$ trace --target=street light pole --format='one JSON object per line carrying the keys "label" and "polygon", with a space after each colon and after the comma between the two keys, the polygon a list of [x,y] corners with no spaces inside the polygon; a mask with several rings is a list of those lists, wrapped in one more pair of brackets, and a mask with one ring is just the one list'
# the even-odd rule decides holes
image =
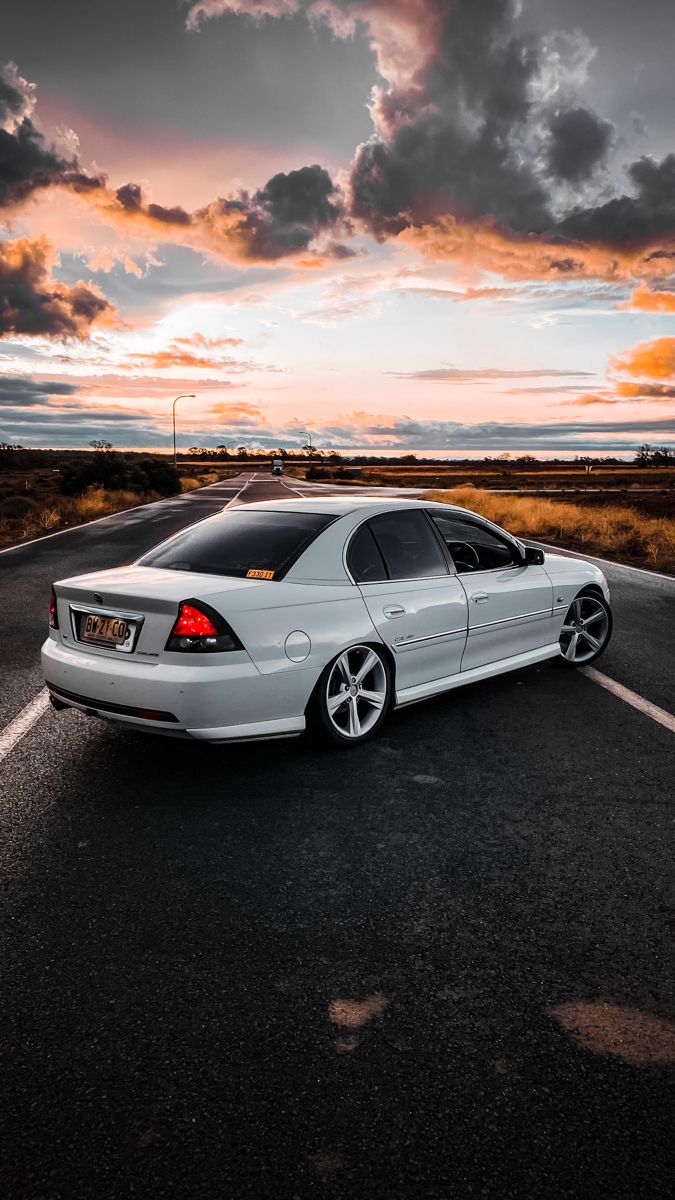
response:
{"label": "street light pole", "polygon": [[174,469],[177,469],[176,431],[176,405],[178,401],[183,398],[196,398],[196,394],[181,394],[174,399],[172,411],[173,419],[173,461]]}
{"label": "street light pole", "polygon": [[307,441],[307,445],[303,448],[309,451],[309,461],[310,467],[312,462],[312,456],[313,448],[311,438],[311,433],[308,431],[297,431],[301,434],[306,437]]}

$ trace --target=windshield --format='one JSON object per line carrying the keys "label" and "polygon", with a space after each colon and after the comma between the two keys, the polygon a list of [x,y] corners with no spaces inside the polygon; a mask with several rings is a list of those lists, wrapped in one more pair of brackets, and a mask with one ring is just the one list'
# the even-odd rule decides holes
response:
{"label": "windshield", "polygon": [[328,514],[297,512],[248,511],[241,509],[187,529],[165,544],[151,551],[139,560],[139,565],[181,571],[218,575],[275,579],[282,576],[310,543],[335,518]]}

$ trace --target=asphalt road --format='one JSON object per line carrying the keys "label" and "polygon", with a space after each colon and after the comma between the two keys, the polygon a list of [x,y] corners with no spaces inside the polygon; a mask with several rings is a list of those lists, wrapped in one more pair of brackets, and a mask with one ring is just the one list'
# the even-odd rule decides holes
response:
{"label": "asphalt road", "polygon": [[[345,754],[298,741],[212,748],[133,734],[76,714],[47,712],[0,764],[0,1068],[2,1072],[0,1183],[2,1197],[65,1200],[142,1197],[368,1200],[533,1197],[630,1199],[672,1197],[675,1157],[672,1135],[673,985],[673,733],[579,674],[544,665],[395,713],[376,742]],[[42,688],[38,664],[52,579],[130,560],[155,542],[234,499],[244,477],[0,555],[2,675],[0,729]],[[674,582],[609,567],[616,617],[615,638],[601,671],[672,712]],[[237,502],[278,496],[284,484],[254,477]],[[561,1027],[552,1010],[574,1003],[586,1043]]]}

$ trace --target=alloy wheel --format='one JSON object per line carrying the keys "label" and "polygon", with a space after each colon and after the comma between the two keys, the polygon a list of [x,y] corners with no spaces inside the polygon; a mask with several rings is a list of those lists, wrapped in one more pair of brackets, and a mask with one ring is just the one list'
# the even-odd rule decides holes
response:
{"label": "alloy wheel", "polygon": [[388,672],[379,653],[369,646],[359,645],[350,648],[338,657],[329,672],[325,687],[325,707],[328,720],[339,736],[351,740],[357,740],[366,736],[378,722],[388,702],[389,690]]}
{"label": "alloy wheel", "polygon": [[603,602],[594,596],[587,595],[576,598],[570,606],[560,633],[560,648],[562,657],[570,664],[581,665],[593,659],[604,649],[610,635],[610,618],[609,613]]}

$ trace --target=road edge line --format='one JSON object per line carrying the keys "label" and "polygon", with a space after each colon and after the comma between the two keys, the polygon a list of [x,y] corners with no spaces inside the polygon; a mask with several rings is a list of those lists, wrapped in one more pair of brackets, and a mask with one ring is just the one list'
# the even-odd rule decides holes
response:
{"label": "road edge line", "polygon": [[671,732],[675,734],[675,716],[667,711],[592,667],[580,667],[580,673],[638,711],[660,724]]}
{"label": "road edge line", "polygon": [[50,699],[47,688],[43,688],[0,733],[0,763],[8,756],[18,743],[29,731],[49,707]]}
{"label": "road edge line", "polygon": [[119,510],[94,519],[69,526],[64,529],[0,549],[0,555],[22,549],[29,546],[35,545],[50,539],[70,533],[118,516],[128,514],[154,505],[163,504],[169,501],[179,499],[197,492],[218,486],[217,484],[211,484],[191,491],[178,493],[123,510]]}

